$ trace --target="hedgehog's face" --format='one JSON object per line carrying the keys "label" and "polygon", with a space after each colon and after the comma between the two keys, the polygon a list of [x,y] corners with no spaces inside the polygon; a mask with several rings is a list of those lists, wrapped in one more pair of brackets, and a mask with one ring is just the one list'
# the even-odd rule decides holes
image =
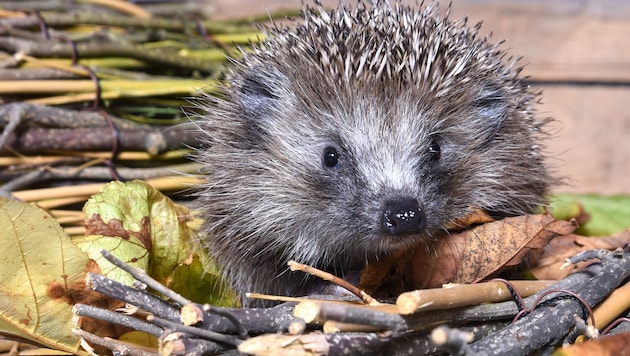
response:
{"label": "hedgehog's face", "polygon": [[[293,244],[286,254],[302,261],[335,260],[341,256],[345,260],[364,261],[384,252],[434,237],[470,212],[478,204],[474,199],[477,172],[480,147],[491,139],[503,120],[505,105],[499,101],[490,101],[482,94],[440,99],[420,96],[412,92],[365,88],[341,93],[325,86],[295,85],[280,71],[268,67],[251,71],[240,80],[239,108],[247,126],[257,135],[260,162],[254,162],[256,173],[265,184],[260,190],[258,214],[278,214],[270,219],[280,234],[288,234]],[[312,256],[308,253],[320,251],[324,256]],[[270,212],[262,212],[267,203]]]}
{"label": "hedgehog's face", "polygon": [[[385,100],[383,95],[355,92],[346,103],[337,103],[316,113],[310,112],[310,122],[314,123],[312,130],[319,133],[302,152],[309,148],[321,156],[316,160],[314,153],[310,169],[304,170],[309,177],[318,177],[319,199],[328,203],[317,208],[325,216],[324,223],[335,226],[336,247],[362,253],[364,260],[384,252],[432,238],[443,231],[448,222],[462,217],[467,211],[466,195],[458,193],[458,181],[464,178],[456,143],[439,127],[440,120],[431,113],[416,100],[402,97]],[[309,112],[308,108],[301,108],[303,112]]]}

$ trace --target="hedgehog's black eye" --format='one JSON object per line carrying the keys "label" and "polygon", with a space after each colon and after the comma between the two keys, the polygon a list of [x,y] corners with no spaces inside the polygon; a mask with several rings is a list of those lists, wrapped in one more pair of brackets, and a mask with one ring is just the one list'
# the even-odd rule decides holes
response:
{"label": "hedgehog's black eye", "polygon": [[332,147],[329,146],[324,149],[322,158],[324,166],[328,168],[338,168],[339,164],[340,154],[336,148]]}
{"label": "hedgehog's black eye", "polygon": [[439,160],[441,153],[441,148],[437,141],[433,140],[430,144],[428,148],[428,152],[432,160],[436,161]]}

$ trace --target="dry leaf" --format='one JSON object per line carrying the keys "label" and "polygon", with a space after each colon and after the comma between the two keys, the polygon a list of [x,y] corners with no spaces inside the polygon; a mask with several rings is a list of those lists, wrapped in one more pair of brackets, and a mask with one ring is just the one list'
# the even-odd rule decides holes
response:
{"label": "dry leaf", "polygon": [[[406,248],[389,254],[369,263],[362,272],[359,287],[364,290],[369,294],[380,292],[379,296],[384,298],[397,296],[401,293],[412,289],[411,275],[412,267],[412,262],[415,250]],[[495,221],[486,212],[480,209],[473,209],[468,215],[450,224],[449,228],[459,231],[474,225],[489,223]]]}
{"label": "dry leaf", "polygon": [[529,251],[544,247],[554,236],[572,233],[575,227],[572,223],[564,221],[556,221],[550,214],[542,214],[507,218],[500,221],[484,224],[457,234],[444,237],[435,245],[428,248],[417,248],[413,261],[413,280],[416,288],[435,288],[447,283],[472,283],[485,279],[505,267],[519,264]]}
{"label": "dry leaf", "polygon": [[460,219],[456,220],[447,227],[448,230],[453,230],[460,231],[471,226],[476,225],[488,223],[495,221],[493,218],[488,215],[488,213],[483,210],[479,209],[475,209],[464,217]]}
{"label": "dry leaf", "polygon": [[359,288],[365,291],[369,294],[374,294],[379,288],[387,290],[387,295],[382,297],[392,297],[410,289],[405,287],[405,279],[401,274],[408,275],[411,270],[411,263],[413,255],[413,250],[403,249],[390,254],[368,264],[362,271],[359,284]]}
{"label": "dry leaf", "polygon": [[3,251],[0,257],[0,331],[34,341],[52,348],[75,354],[79,351],[79,338],[70,332],[74,325],[72,307],[74,303],[90,298],[84,291],[85,284],[84,280],[85,274],[88,270],[97,268],[82,251],[75,247],[59,225],[51,216],[42,210],[24,203],[0,199],[0,224],[3,228],[0,239]]}
{"label": "dry leaf", "polygon": [[628,353],[628,346],[630,343],[630,333],[622,333],[618,334],[605,336],[579,344],[575,344],[563,347],[557,350],[553,355],[578,356],[607,355],[624,355]]}
{"label": "dry leaf", "polygon": [[538,279],[560,279],[590,263],[589,261],[570,266],[561,270],[560,267],[568,257],[572,256],[582,251],[597,249],[607,249],[612,250],[630,243],[630,230],[611,236],[605,237],[588,237],[571,234],[564,236],[559,236],[552,240],[548,245],[544,247],[542,254],[534,261],[530,261],[530,272]]}
{"label": "dry leaf", "polygon": [[328,342],[323,334],[319,333],[311,333],[298,336],[279,334],[266,334],[249,338],[238,346],[238,350],[244,353],[257,355],[292,356],[298,356],[302,355],[307,356],[320,355],[324,355],[328,354],[329,348]]}

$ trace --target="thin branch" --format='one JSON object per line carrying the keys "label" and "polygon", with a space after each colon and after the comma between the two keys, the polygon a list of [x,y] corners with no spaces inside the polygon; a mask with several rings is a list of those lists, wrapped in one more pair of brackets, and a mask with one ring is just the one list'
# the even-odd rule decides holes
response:
{"label": "thin branch", "polygon": [[[583,314],[583,304],[573,298],[557,298],[563,296],[557,294],[553,296],[549,296],[546,301],[529,314],[496,333],[476,342],[471,345],[472,351],[485,352],[492,354],[500,354],[508,352],[523,354],[528,354],[546,347],[553,346],[562,341],[575,324],[573,316]],[[630,275],[630,254],[601,250],[594,250],[579,254],[569,260],[573,263],[596,257],[602,262],[601,271],[585,281],[570,287],[563,288],[577,294],[591,306],[597,305],[616,288],[625,279]]]}
{"label": "thin branch", "polygon": [[445,326],[441,326],[433,330],[431,334],[431,339],[434,344],[447,351],[450,355],[463,356],[477,355],[469,349],[468,344],[474,340],[474,335],[468,332],[464,332],[458,329],[452,329]]}
{"label": "thin branch", "polygon": [[136,268],[125,263],[106,250],[100,250],[103,257],[116,266],[128,273],[140,282],[141,282],[156,292],[183,306],[192,303],[192,302],[175,292],[169,289],[151,277],[143,270]]}
{"label": "thin branch", "polygon": [[301,271],[310,275],[315,276],[323,280],[328,281],[347,290],[362,300],[367,305],[376,305],[380,303],[361,289],[355,286],[343,279],[332,274],[304,264],[292,260],[287,263],[291,271]]}
{"label": "thin branch", "polygon": [[[154,30],[159,29],[176,32],[195,33],[190,20],[183,17],[171,16],[170,18],[164,17],[141,18],[125,16],[118,14],[106,14],[94,12],[82,11],[75,11],[71,13],[59,13],[43,14],[42,16],[47,25],[51,27],[66,27],[84,24],[89,24],[103,26],[128,28],[149,29]],[[202,21],[201,23],[209,34],[227,33],[242,33],[244,30],[243,25],[230,25],[230,22],[210,21]],[[18,28],[33,28],[38,26],[38,19],[34,16],[25,16],[27,17],[11,18],[0,20],[0,25],[8,26]]]}
{"label": "thin branch", "polygon": [[114,312],[112,311],[99,308],[90,305],[80,304],[73,305],[73,312],[77,315],[105,321],[128,327],[134,330],[142,331],[155,336],[159,336],[163,333],[163,329],[132,316]]}
{"label": "thin branch", "polygon": [[[504,283],[496,281],[488,282],[432,289],[417,290],[400,294],[397,299],[396,304],[401,314],[410,314],[419,311],[425,311],[439,309],[440,310],[484,303],[497,302],[508,300],[512,298],[508,289]],[[511,283],[522,296],[526,297],[544,289],[552,285],[556,281],[512,281]]]}
{"label": "thin branch", "polygon": [[[25,188],[32,185],[54,179],[62,179],[66,180],[79,179],[99,180],[104,182],[117,179],[112,174],[112,169],[109,167],[80,167],[62,166],[60,167],[38,167],[26,173],[20,172],[16,173],[17,176],[6,183],[0,186],[0,194],[6,196],[10,196],[13,191]],[[117,174],[124,180],[133,180],[137,179],[146,180],[151,178],[172,176],[175,174],[190,174],[198,172],[198,165],[194,163],[186,163],[184,164],[158,167],[154,168],[138,168],[116,167]],[[6,179],[8,175],[6,171],[0,173],[0,178]]]}
{"label": "thin branch", "polygon": [[[108,127],[107,119],[102,112],[94,111],[80,111],[35,104],[24,102],[17,102],[0,105],[0,127],[4,127],[13,120],[15,116],[19,117],[19,122],[23,123],[24,127],[57,128],[103,128]],[[152,126],[139,124],[115,116],[110,114],[107,114],[111,120],[118,129],[148,129]]]}
{"label": "thin branch", "polygon": [[133,305],[152,314],[159,315],[170,320],[179,320],[179,309],[173,305],[156,296],[145,291],[136,289],[115,281],[111,280],[104,276],[98,274],[88,273],[87,278],[87,286],[93,290],[129,304]]}
{"label": "thin branch", "polygon": [[170,332],[160,337],[162,355],[208,355],[227,354],[226,351],[234,349],[231,347],[201,338],[195,338],[180,332]]}
{"label": "thin branch", "polygon": [[[93,58],[115,56],[132,58],[153,64],[198,71],[206,73],[214,73],[223,67],[215,61],[210,61],[204,58],[198,58],[181,55],[180,51],[174,51],[170,49],[154,49],[143,46],[126,43],[88,42],[76,43],[76,50],[82,58]],[[0,49],[10,53],[20,52],[30,56],[37,57],[71,58],[74,51],[72,43],[60,42],[55,40],[45,41],[32,41],[11,37],[0,37]]]}
{"label": "thin branch", "polygon": [[[0,153],[19,152],[23,154],[31,154],[54,150],[55,151],[111,151],[115,139],[112,135],[112,131],[108,128],[47,129],[43,128],[29,128],[17,134],[13,133],[8,138],[3,149],[0,149]],[[189,147],[199,142],[199,133],[185,128],[185,126],[165,130],[158,128],[130,130],[118,130],[119,150],[145,151],[153,155],[157,155],[169,151]]]}
{"label": "thin branch", "polygon": [[[24,201],[38,201],[52,199],[59,199],[61,200],[68,199],[73,202],[75,200],[69,198],[82,197],[86,200],[92,195],[101,191],[105,183],[93,183],[89,184],[82,184],[71,186],[62,186],[49,188],[33,189],[15,191],[11,194],[18,199]],[[189,188],[194,184],[200,183],[200,177],[186,176],[180,177],[161,177],[148,179],[146,183],[161,191],[181,191]],[[51,208],[63,205],[51,204],[47,202],[43,202],[47,208]]]}
{"label": "thin branch", "polygon": [[116,352],[122,355],[137,356],[156,356],[159,354],[156,352],[150,352],[110,338],[104,338],[82,330],[80,329],[73,329],[72,332],[76,335],[92,344],[99,345],[108,349]]}
{"label": "thin branch", "polygon": [[184,333],[206,339],[215,342],[222,343],[234,346],[238,346],[243,341],[235,336],[223,334],[203,329],[196,327],[188,326],[157,317],[153,315],[149,315],[146,320],[171,331]]}

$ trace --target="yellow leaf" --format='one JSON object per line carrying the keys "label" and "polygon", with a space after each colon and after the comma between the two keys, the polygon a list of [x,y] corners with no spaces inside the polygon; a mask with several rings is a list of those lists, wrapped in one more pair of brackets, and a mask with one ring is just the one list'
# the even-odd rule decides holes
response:
{"label": "yellow leaf", "polygon": [[75,293],[83,292],[85,272],[91,266],[89,258],[74,245],[56,221],[48,214],[42,210],[27,204],[0,198],[0,224],[3,228],[0,238],[0,243],[3,249],[0,259],[0,329],[52,348],[76,354],[79,349],[79,338],[70,332],[74,325],[72,309]]}

